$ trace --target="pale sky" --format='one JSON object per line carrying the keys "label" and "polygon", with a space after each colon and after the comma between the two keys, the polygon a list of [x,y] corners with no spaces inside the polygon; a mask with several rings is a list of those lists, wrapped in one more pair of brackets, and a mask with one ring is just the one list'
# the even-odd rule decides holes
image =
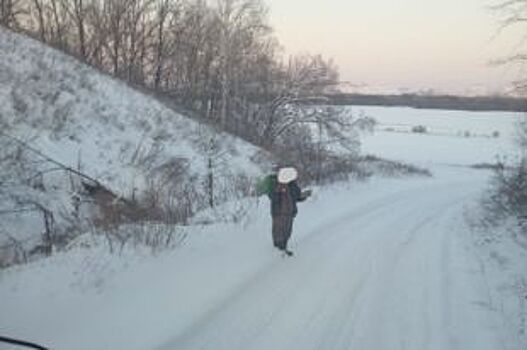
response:
{"label": "pale sky", "polygon": [[512,54],[520,41],[520,30],[511,30],[497,35],[498,25],[497,18],[488,7],[499,0],[265,0],[270,9],[270,20],[281,43],[288,53],[320,53],[329,58],[333,58],[340,70],[342,80],[357,84],[365,84],[388,91],[404,87],[414,90],[430,88],[443,92],[458,93],[491,93],[505,89],[519,73],[519,67],[490,67],[488,62]]}

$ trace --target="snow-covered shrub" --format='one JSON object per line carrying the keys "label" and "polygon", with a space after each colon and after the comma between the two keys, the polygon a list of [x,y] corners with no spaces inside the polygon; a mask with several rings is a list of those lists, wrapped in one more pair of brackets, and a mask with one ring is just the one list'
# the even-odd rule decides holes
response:
{"label": "snow-covered shrub", "polygon": [[0,247],[0,268],[7,267],[14,264],[20,264],[28,262],[28,253],[24,246],[22,242],[11,236],[7,236],[8,240],[4,240]]}
{"label": "snow-covered shrub", "polygon": [[145,221],[137,223],[115,226],[111,227],[91,226],[91,234],[95,237],[104,237],[108,249],[111,254],[121,254],[125,248],[131,249],[146,248],[154,252],[175,247],[182,243],[187,236],[186,230],[181,226],[173,224],[167,224],[159,222],[152,222]]}
{"label": "snow-covered shrub", "polygon": [[428,169],[421,168],[413,165],[400,162],[383,159],[372,155],[368,155],[366,156],[358,157],[356,160],[357,166],[365,176],[377,175],[391,177],[416,176],[424,176],[428,177],[433,175]]}
{"label": "snow-covered shrub", "polygon": [[507,167],[501,164],[495,169],[490,191],[486,195],[482,201],[482,205],[485,210],[482,220],[489,225],[498,225],[509,217],[513,217],[518,220],[518,223],[521,227],[522,234],[527,238],[527,159],[523,159],[517,166],[511,166]]}
{"label": "snow-covered shrub", "polygon": [[522,118],[517,123],[516,128],[517,132],[516,139],[516,143],[524,155],[517,163],[509,165],[500,162],[494,168],[494,173],[489,192],[482,201],[482,206],[484,210],[482,217],[482,221],[485,225],[492,226],[496,226],[507,220],[511,219],[517,223],[522,236],[527,240],[527,157],[525,157],[527,146],[527,118]]}
{"label": "snow-covered shrub", "polygon": [[423,134],[428,132],[427,128],[425,126],[421,125],[417,125],[417,126],[412,127],[411,131],[414,133],[421,133]]}
{"label": "snow-covered shrub", "polygon": [[314,147],[309,147],[307,144],[299,148],[293,147],[283,151],[280,155],[280,164],[287,166],[293,166],[297,168],[299,172],[301,181],[305,184],[313,183],[314,184],[326,184],[337,181],[344,181],[355,175],[360,175],[361,171],[358,167],[354,157],[334,154],[324,149],[317,149]]}
{"label": "snow-covered shrub", "polygon": [[[294,124],[280,133],[275,140],[272,150],[282,165],[295,166],[301,175],[301,180],[305,183],[316,183],[321,184],[346,180],[353,176],[360,175],[361,170],[357,166],[356,162],[360,149],[360,133],[366,131],[372,131],[376,121],[372,118],[362,114],[355,116],[349,110],[337,107],[310,106],[304,110],[296,112],[305,114],[306,122]],[[330,124],[325,122],[331,120]]]}

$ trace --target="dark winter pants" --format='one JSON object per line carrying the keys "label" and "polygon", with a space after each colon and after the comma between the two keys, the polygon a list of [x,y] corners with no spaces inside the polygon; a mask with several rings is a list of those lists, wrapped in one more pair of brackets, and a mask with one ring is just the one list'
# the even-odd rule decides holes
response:
{"label": "dark winter pants", "polygon": [[287,243],[291,235],[292,231],[292,227],[294,216],[286,216],[280,215],[282,216],[272,216],[272,230],[273,242],[274,246],[280,249],[287,249]]}

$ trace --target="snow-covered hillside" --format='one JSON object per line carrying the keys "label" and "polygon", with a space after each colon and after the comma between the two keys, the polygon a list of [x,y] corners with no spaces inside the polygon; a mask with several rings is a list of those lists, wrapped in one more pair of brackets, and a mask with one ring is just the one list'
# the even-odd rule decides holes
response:
{"label": "snow-covered hillside", "polygon": [[206,152],[209,148],[211,139],[223,141],[217,145],[222,148],[218,153],[226,152],[225,159],[233,173],[240,172],[254,174],[259,170],[251,160],[259,149],[228,135],[217,133],[210,128],[175,113],[153,100],[69,57],[38,42],[2,29],[0,35],[0,111],[2,126],[16,135],[31,137],[31,144],[64,163],[75,167],[80,162],[82,170],[120,192],[124,193],[144,184],[146,175],[137,158],[148,157],[149,168],[153,169],[176,157],[188,159],[191,174],[204,174],[206,167]]}
{"label": "snow-covered hillside", "polygon": [[[155,189],[165,194],[172,191],[176,197],[186,190],[182,187],[192,184],[193,194],[203,192],[209,171],[209,158],[214,177],[215,195],[236,191],[235,181],[238,177],[249,178],[258,175],[266,164],[259,149],[230,135],[219,133],[209,127],[178,114],[120,82],[102,74],[70,57],[26,37],[0,29],[0,119],[4,156],[12,160],[11,173],[3,166],[3,198],[0,210],[9,211],[18,205],[24,207],[23,202],[40,202],[52,211],[71,211],[71,197],[78,188],[73,188],[69,174],[57,170],[55,165],[45,162],[33,152],[26,152],[20,160],[14,159],[18,144],[8,137],[16,137],[54,160],[94,178],[119,196],[140,198],[147,191]],[[18,213],[3,216],[4,225],[0,225],[0,245],[6,233],[17,239],[43,231],[41,214]],[[34,176],[39,182],[38,186],[28,181],[13,181]],[[9,151],[5,145],[12,146],[11,153],[6,155]]]}

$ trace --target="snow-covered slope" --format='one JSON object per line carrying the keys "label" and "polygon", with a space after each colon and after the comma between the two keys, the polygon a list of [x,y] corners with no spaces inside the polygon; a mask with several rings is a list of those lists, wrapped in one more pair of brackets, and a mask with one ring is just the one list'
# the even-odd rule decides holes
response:
{"label": "snow-covered slope", "polygon": [[[164,193],[170,192],[167,183],[173,182],[175,186],[191,185],[192,195],[205,191],[210,157],[214,177],[215,193],[223,195],[228,190],[235,191],[235,181],[238,176],[249,178],[260,174],[262,152],[254,146],[178,114],[152,99],[56,50],[50,48],[36,41],[0,28],[0,119],[2,148],[7,152],[6,144],[14,145],[8,137],[13,136],[26,142],[32,147],[59,162],[82,172],[97,180],[117,194],[127,198],[136,197],[153,187]],[[22,192],[39,192],[30,194],[49,208],[68,208],[72,190],[68,174],[51,169],[55,165],[42,163],[42,158],[27,151],[24,160],[32,166],[39,162],[34,172],[42,171],[43,187],[47,190],[44,195],[33,188],[21,188],[18,177],[30,177],[34,175],[26,166],[8,173],[7,165],[3,165],[3,180],[7,183],[16,182],[16,188],[3,187],[4,198],[16,193],[18,203]],[[42,229],[42,219],[4,215],[4,221],[30,222],[39,234]],[[12,209],[15,201],[3,200],[0,209],[8,211]],[[13,169],[21,166],[16,161],[11,163]],[[14,152],[6,157],[14,159]],[[18,238],[24,232],[16,232]],[[22,231],[29,228],[16,227]]]}
{"label": "snow-covered slope", "polygon": [[76,166],[79,161],[84,171],[109,185],[113,189],[125,192],[144,181],[144,168],[137,164],[138,158],[152,157],[149,168],[155,168],[173,157],[189,159],[190,172],[194,174],[204,174],[206,165],[205,154],[212,138],[222,140],[221,146],[228,152],[226,158],[232,171],[254,174],[259,171],[250,159],[258,150],[247,143],[225,134],[218,134],[209,128],[176,113],[153,100],[73,59],[34,40],[0,29],[0,114],[2,123],[13,128],[15,135],[37,136],[31,141],[32,145],[68,165]]}

